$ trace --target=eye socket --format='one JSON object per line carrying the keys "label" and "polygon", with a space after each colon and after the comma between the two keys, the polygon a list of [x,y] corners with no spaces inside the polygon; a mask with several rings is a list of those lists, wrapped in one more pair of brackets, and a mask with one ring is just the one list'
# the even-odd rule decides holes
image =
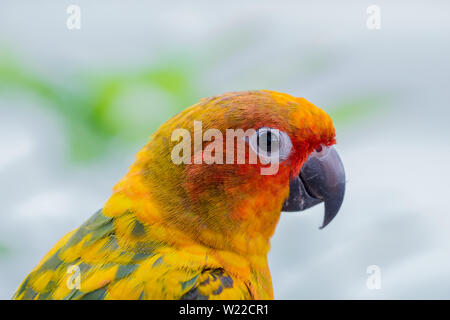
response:
{"label": "eye socket", "polygon": [[284,132],[277,129],[270,128],[266,127],[261,127],[263,128],[258,129],[255,134],[250,137],[249,142],[250,147],[258,154],[265,159],[270,160],[278,159],[280,161],[284,160],[288,158],[292,147],[292,143],[288,135]]}

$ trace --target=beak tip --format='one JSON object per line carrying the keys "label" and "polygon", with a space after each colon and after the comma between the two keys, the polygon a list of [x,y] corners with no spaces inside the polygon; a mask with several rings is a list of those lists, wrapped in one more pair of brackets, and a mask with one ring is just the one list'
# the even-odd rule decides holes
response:
{"label": "beak tip", "polygon": [[321,227],[320,225],[319,230],[321,230],[325,228],[331,221],[333,219],[328,219],[324,218],[324,222],[323,220]]}
{"label": "beak tip", "polygon": [[323,225],[319,227],[319,230],[321,230],[325,228],[331,221],[333,219],[326,221],[325,218],[322,224]]}
{"label": "beak tip", "polygon": [[337,215],[341,208],[342,203],[343,203],[345,191],[345,184],[342,184],[340,188],[338,190],[340,191],[335,194],[337,195],[334,199],[330,199],[324,203],[325,211],[324,217],[322,225],[319,229],[322,229],[326,227]]}

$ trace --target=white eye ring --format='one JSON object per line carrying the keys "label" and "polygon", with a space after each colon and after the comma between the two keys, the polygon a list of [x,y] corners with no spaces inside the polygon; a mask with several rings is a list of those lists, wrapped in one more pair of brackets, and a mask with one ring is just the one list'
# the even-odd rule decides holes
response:
{"label": "white eye ring", "polygon": [[266,127],[262,127],[256,131],[253,135],[249,137],[249,144],[252,149],[264,160],[269,161],[277,160],[278,161],[282,161],[288,158],[290,154],[292,147],[292,143],[290,137],[284,132],[277,129],[270,128]]}
{"label": "white eye ring", "polygon": [[320,151],[314,150],[310,155],[310,157],[315,157],[321,159],[322,159],[328,156],[329,152],[333,147],[334,146],[328,147],[324,145],[322,145],[318,148],[320,148]]}

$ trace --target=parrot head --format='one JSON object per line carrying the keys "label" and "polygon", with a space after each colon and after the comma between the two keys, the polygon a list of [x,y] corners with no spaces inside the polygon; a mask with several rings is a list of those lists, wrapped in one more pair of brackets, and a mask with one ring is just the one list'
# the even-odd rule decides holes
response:
{"label": "parrot head", "polygon": [[[111,215],[125,209],[133,212],[143,221],[151,225],[163,225],[165,230],[177,230],[191,239],[209,247],[243,253],[267,253],[270,246],[270,238],[274,232],[282,211],[301,211],[323,202],[325,211],[322,227],[326,226],[336,215],[342,203],[345,190],[345,175],[343,165],[335,149],[335,132],[331,118],[325,112],[304,99],[272,91],[256,91],[234,92],[204,99],[170,119],[153,134],[147,144],[139,153],[128,174],[116,185],[114,194],[103,210]],[[176,233],[167,232],[169,238]],[[174,235],[170,241],[177,242]]]}

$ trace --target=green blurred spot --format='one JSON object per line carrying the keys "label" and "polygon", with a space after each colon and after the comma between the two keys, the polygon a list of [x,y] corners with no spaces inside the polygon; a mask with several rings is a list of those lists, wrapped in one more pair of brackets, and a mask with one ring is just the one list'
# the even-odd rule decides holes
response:
{"label": "green blurred spot", "polygon": [[5,246],[1,244],[0,245],[0,256],[1,256],[5,255],[9,253],[9,249]]}
{"label": "green blurred spot", "polygon": [[387,99],[380,96],[370,95],[366,95],[368,96],[354,97],[350,100],[345,100],[341,102],[336,105],[331,107],[330,115],[335,123],[340,123],[338,124],[344,125],[348,124],[360,119],[362,117],[366,117],[380,111],[385,108]]}
{"label": "green blurred spot", "polygon": [[136,72],[97,74],[93,72],[87,72],[65,87],[52,82],[41,76],[32,72],[10,55],[0,53],[0,91],[8,92],[12,88],[16,88],[41,98],[49,102],[38,104],[52,109],[63,117],[70,146],[70,158],[75,161],[87,161],[103,155],[112,143],[118,143],[141,142],[142,137],[148,137],[162,123],[181,110],[194,103],[197,89],[191,79],[196,77],[193,70],[192,62],[179,58],[176,63],[165,61],[153,64]]}

